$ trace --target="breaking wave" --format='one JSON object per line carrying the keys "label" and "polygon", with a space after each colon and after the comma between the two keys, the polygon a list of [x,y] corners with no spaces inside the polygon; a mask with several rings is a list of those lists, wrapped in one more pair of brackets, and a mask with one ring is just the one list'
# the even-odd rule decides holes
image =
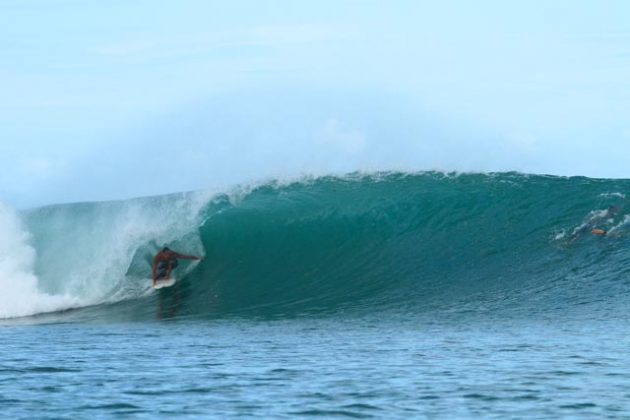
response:
{"label": "breaking wave", "polygon": [[[0,208],[2,286],[8,293],[0,299],[0,316],[7,318],[87,306],[69,316],[115,319],[143,319],[150,317],[253,315],[291,316],[320,313],[403,311],[407,313],[555,313],[593,306],[608,314],[627,309],[630,263],[627,251],[630,213],[625,194],[630,188],[630,181],[513,174],[447,174],[430,172],[356,174],[267,183],[236,189],[228,193],[187,193],[114,202],[59,205],[25,211],[19,217],[5,206]],[[181,262],[176,286],[156,292],[149,287],[151,256],[164,245],[185,253],[205,255],[200,263]],[[592,235],[592,228],[606,231],[608,235]]]}

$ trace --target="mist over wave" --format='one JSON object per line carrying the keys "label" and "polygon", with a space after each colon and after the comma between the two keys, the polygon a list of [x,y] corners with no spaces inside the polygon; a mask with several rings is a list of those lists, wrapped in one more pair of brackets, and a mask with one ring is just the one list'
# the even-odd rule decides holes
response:
{"label": "mist over wave", "polygon": [[[80,306],[98,305],[89,315],[98,318],[144,318],[156,316],[222,316],[227,314],[289,316],[313,313],[404,311],[418,314],[427,312],[549,314],[596,306],[599,314],[613,314],[625,305],[629,291],[627,276],[630,259],[627,255],[629,207],[625,197],[630,181],[526,175],[514,173],[482,174],[427,173],[377,173],[303,179],[293,182],[271,182],[235,189],[226,193],[186,193],[124,201],[51,206],[23,212],[23,229],[17,215],[2,207],[0,226],[4,231],[0,261],[5,289],[14,297],[0,300],[0,316],[13,317]],[[181,262],[176,286],[155,293],[149,286],[151,258],[163,244],[185,253],[204,255],[202,263]],[[590,235],[590,228],[606,229],[610,234],[603,237]],[[611,204],[620,210],[609,217],[600,217]]]}

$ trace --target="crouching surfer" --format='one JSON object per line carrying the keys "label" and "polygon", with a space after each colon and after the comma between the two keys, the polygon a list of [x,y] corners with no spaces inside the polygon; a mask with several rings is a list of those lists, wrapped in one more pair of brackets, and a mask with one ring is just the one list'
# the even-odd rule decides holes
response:
{"label": "crouching surfer", "polygon": [[169,279],[173,270],[178,266],[178,259],[199,260],[203,257],[180,254],[180,253],[170,250],[168,247],[164,247],[161,251],[156,254],[153,260],[152,275],[153,285],[155,287],[156,281]]}

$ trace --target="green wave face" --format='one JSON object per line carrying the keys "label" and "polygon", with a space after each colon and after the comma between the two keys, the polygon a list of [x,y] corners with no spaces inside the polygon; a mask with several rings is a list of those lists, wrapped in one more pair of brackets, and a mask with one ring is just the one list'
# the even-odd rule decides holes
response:
{"label": "green wave face", "polygon": [[[36,273],[45,292],[73,294],[92,304],[119,302],[83,311],[97,317],[193,316],[284,316],[397,311],[421,313],[544,313],[574,309],[586,303],[605,302],[604,309],[614,311],[625,305],[626,284],[623,275],[628,265],[625,192],[630,188],[630,181],[500,174],[385,173],[316,178],[289,183],[274,182],[223,194],[183,194],[110,203],[74,204],[37,209],[24,215],[38,254]],[[182,252],[205,255],[203,262],[180,265],[178,284],[155,294],[147,290],[152,254],[165,244]],[[592,227],[610,231],[607,236],[591,235]]]}

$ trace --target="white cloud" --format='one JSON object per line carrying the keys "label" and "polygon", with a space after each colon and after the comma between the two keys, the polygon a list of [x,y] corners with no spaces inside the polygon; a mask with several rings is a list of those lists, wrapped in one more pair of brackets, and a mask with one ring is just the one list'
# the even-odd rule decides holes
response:
{"label": "white cloud", "polygon": [[285,25],[263,26],[256,27],[248,32],[248,37],[252,43],[270,46],[276,45],[293,44],[302,44],[326,42],[335,41],[336,42],[361,39],[361,37],[358,31],[348,26],[323,25],[311,24],[309,25]]}
{"label": "white cloud", "polygon": [[329,118],[324,125],[316,134],[316,144],[335,149],[338,152],[353,155],[359,154],[365,149],[367,142],[364,133],[359,130],[349,128],[339,123],[337,119],[333,118]]}
{"label": "white cloud", "polygon": [[140,38],[127,40],[115,43],[98,45],[91,48],[90,52],[106,57],[155,59],[156,58],[170,58],[185,55],[200,54],[232,48],[236,51],[243,47],[292,48],[300,46],[311,47],[315,44],[361,40],[363,37],[357,29],[347,25],[304,24],[300,25],[281,25],[251,26],[237,29],[206,31],[186,31],[174,34],[153,36],[150,40]]}
{"label": "white cloud", "polygon": [[538,139],[530,133],[518,132],[514,132],[507,136],[507,141],[509,146],[514,147],[519,151],[524,152],[531,152],[535,151],[536,147],[539,146]]}
{"label": "white cloud", "polygon": [[50,159],[43,157],[28,157],[30,158],[21,159],[18,164],[21,174],[32,177],[45,177],[50,175],[53,171],[55,165]]}

